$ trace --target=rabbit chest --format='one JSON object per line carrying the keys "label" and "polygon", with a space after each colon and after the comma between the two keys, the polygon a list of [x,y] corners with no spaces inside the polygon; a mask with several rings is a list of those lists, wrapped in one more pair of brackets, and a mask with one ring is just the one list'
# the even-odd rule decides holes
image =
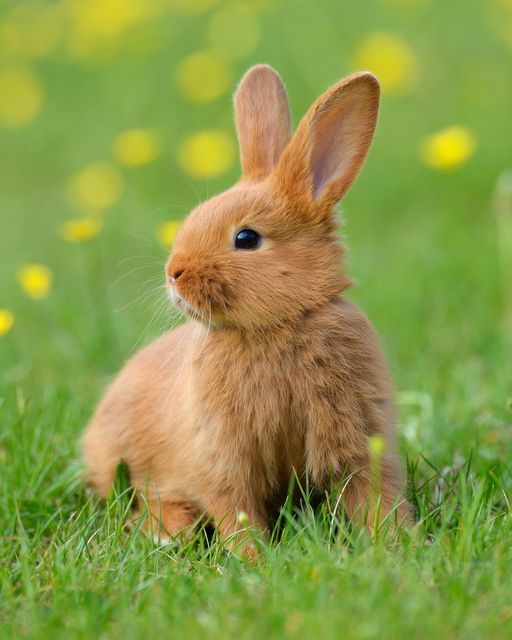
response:
{"label": "rabbit chest", "polygon": [[336,337],[328,326],[313,326],[306,321],[302,331],[270,340],[254,340],[242,334],[234,334],[227,343],[225,333],[211,336],[193,365],[191,396],[197,429],[198,451],[207,459],[213,473],[222,474],[224,478],[232,475],[238,483],[242,479],[252,485],[256,482],[263,482],[262,491],[269,492],[287,485],[294,469],[300,476],[305,473],[307,461],[306,445],[309,426],[312,418],[311,409],[326,401],[335,409],[338,399],[336,372],[340,365],[339,359],[332,357],[332,344]]}
{"label": "rabbit chest", "polygon": [[213,338],[204,348],[194,364],[194,372],[192,378],[193,399],[199,451],[206,458],[212,473],[222,475],[225,482],[231,475],[235,483],[244,481],[252,485],[256,480],[264,485],[260,488],[266,493],[288,483],[292,469],[302,472],[304,431],[294,412],[293,393],[290,384],[290,365],[285,354],[236,338],[230,341],[230,349]]}

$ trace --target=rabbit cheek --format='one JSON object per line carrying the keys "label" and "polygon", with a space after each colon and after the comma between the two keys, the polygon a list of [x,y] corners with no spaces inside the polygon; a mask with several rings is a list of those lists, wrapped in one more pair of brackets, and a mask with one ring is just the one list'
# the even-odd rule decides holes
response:
{"label": "rabbit cheek", "polygon": [[234,292],[230,284],[224,281],[211,279],[207,284],[208,297],[211,302],[212,309],[219,313],[227,313],[232,309],[234,302]]}
{"label": "rabbit cheek", "polygon": [[210,270],[201,270],[193,271],[189,269],[187,273],[184,273],[174,285],[178,294],[184,298],[191,306],[199,311],[207,317],[213,314],[222,318],[231,308],[234,301],[234,294],[232,286],[220,278]]}

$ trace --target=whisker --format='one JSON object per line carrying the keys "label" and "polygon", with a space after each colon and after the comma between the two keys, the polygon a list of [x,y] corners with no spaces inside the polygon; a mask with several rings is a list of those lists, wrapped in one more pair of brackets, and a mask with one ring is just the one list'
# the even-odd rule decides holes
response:
{"label": "whisker", "polygon": [[168,249],[166,248],[158,241],[146,236],[142,236],[134,232],[128,231],[127,230],[126,235],[142,241],[146,243],[147,245],[154,246],[158,248],[160,252],[168,254]]}
{"label": "whisker", "polygon": [[191,323],[187,323],[184,330],[183,334],[177,344],[172,351],[168,355],[165,360],[161,365],[159,369],[160,370],[164,369],[170,361],[175,353],[177,352],[182,345],[187,340],[189,335],[192,331],[192,327]]}
{"label": "whisker", "polygon": [[127,262],[131,260],[138,259],[150,259],[156,263],[161,264],[162,264],[161,258],[157,258],[156,256],[150,255],[131,255],[119,261],[116,266],[119,267]]}
{"label": "whisker", "polygon": [[[155,285],[146,290],[142,293],[136,297],[132,299],[128,303],[118,308],[114,309],[114,312],[118,313],[126,309],[143,301],[153,295],[154,295],[166,287],[166,284],[160,285]],[[140,291],[141,286],[138,290]]]}
{"label": "whisker", "polygon": [[[181,374],[186,366],[189,365],[194,355],[201,335],[198,330],[196,337],[193,348],[189,349],[188,357],[183,358],[183,360],[179,369],[176,373],[174,378],[174,382],[169,391],[167,395],[167,398],[164,404],[164,411],[167,409],[168,403],[179,381]],[[189,321],[190,322],[191,332],[199,326],[193,321]],[[187,340],[189,339],[187,336]]]}
{"label": "whisker", "polygon": [[[154,268],[154,265],[141,265],[134,268],[124,273],[107,288],[110,290],[112,289],[130,275],[143,269]],[[161,272],[158,276],[158,278],[162,278]],[[153,279],[157,277],[156,274]]]}
{"label": "whisker", "polygon": [[139,337],[131,349],[133,350],[144,340],[148,333],[149,329],[153,324],[157,317],[160,319],[167,309],[168,311],[168,306],[164,297],[155,299],[153,306],[157,305],[157,308],[141,333]]}
{"label": "whisker", "polygon": [[171,171],[175,175],[183,180],[193,191],[197,199],[197,204],[199,204],[202,200],[197,189],[193,183],[180,171],[175,167],[168,165],[166,165],[167,170]]}

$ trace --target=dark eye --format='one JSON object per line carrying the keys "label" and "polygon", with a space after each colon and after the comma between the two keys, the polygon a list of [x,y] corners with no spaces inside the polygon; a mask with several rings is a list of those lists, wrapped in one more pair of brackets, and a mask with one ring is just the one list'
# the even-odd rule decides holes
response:
{"label": "dark eye", "polygon": [[260,246],[261,242],[261,235],[255,231],[250,229],[242,229],[236,234],[234,243],[235,249],[244,250],[252,250],[256,249]]}

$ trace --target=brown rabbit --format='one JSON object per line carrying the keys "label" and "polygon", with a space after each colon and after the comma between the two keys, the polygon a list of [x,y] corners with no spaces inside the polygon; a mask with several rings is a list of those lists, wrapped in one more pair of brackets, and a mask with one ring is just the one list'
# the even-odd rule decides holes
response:
{"label": "brown rabbit", "polygon": [[365,509],[372,523],[374,504],[368,450],[369,437],[380,433],[386,444],[381,467],[380,502],[383,516],[396,504],[399,520],[411,520],[410,506],[401,496],[403,481],[395,451],[392,385],[374,331],[362,312],[340,295],[351,285],[341,266],[343,251],[337,240],[334,207],[355,180],[368,153],[376,123],[380,85],[371,73],[357,73],[339,82],[314,103],[291,138],[288,99],[280,77],[270,66],[258,65],[246,72],[235,94],[235,116],[241,152],[242,178],[234,187],[193,209],[179,230],[166,269],[170,298],[189,319],[185,324],[155,341],[132,358],[109,388],[82,440],[90,480],[101,495],[108,494],[119,460],[127,462],[134,487],[147,496],[151,510],[163,529],[173,536],[204,514],[218,525],[221,535],[228,537],[238,528],[237,515],[245,511],[249,522],[265,530],[284,499],[293,471],[322,491],[343,478],[343,503],[348,516],[361,518]]}

